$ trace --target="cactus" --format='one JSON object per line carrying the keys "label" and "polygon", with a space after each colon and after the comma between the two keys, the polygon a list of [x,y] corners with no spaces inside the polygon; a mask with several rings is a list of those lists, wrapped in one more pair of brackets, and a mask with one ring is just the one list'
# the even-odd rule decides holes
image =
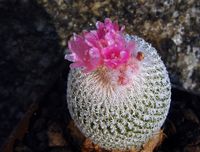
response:
{"label": "cactus", "polygon": [[[69,42],[69,46],[70,54],[65,55],[67,59],[74,62],[68,76],[67,97],[68,108],[75,123],[82,133],[94,143],[99,145],[103,148],[110,150],[116,149],[125,150],[131,149],[133,147],[139,150],[146,143],[157,133],[159,132],[166,118],[170,105],[171,87],[167,71],[155,48],[141,38],[129,35],[124,33],[124,28],[119,29],[118,24],[112,22],[107,18],[104,23],[98,22],[96,33],[93,31],[94,35],[103,29],[106,29],[102,39],[94,39],[99,42],[91,44],[92,40],[91,35],[87,36],[92,32],[87,32],[81,36],[75,35]],[[106,41],[113,41],[100,46],[96,46],[103,40]],[[125,51],[122,56],[116,47],[114,50],[110,45],[114,45],[118,47],[120,51]],[[81,50],[86,54],[80,54]],[[109,37],[105,34],[109,33]],[[124,43],[123,47],[120,43]],[[97,51],[94,52],[94,47]],[[91,49],[93,52],[89,53]],[[115,56],[113,57],[113,52]]]}

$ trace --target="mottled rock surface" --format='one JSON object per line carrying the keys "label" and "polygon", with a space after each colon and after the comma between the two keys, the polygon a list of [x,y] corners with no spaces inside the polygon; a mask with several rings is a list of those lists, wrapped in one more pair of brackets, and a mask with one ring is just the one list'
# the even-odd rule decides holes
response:
{"label": "mottled rock surface", "polygon": [[59,44],[59,39],[52,22],[51,18],[42,6],[38,5],[35,1],[17,0],[8,0],[0,1],[0,70],[0,139],[0,146],[16,125],[23,115],[30,103],[40,100],[50,88],[53,82],[57,79],[63,59],[63,53]]}
{"label": "mottled rock surface", "polygon": [[130,0],[119,1],[113,0],[104,0],[100,1],[96,0],[80,0],[76,1],[70,0],[38,0],[46,9],[54,19],[54,23],[61,38],[63,46],[66,46],[66,42],[72,34],[74,32],[80,32],[84,29],[90,29],[94,27],[94,25],[97,20],[104,20],[105,17],[109,17],[118,20],[120,24],[126,24],[126,31],[131,34],[136,34],[152,44],[159,52],[168,68],[172,83],[177,86],[199,94],[200,94],[200,40],[200,27],[199,29],[200,21],[200,1],[196,0],[167,0],[163,1],[157,0],[138,0],[134,1]]}

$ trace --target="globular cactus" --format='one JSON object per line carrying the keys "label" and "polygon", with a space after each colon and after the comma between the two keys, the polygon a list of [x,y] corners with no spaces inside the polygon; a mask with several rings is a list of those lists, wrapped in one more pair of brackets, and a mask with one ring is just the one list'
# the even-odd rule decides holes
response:
{"label": "globular cactus", "polygon": [[166,118],[170,105],[171,87],[167,71],[155,48],[137,36],[131,36],[127,34],[124,34],[124,28],[119,29],[118,24],[116,23],[112,23],[109,19],[105,19],[105,23],[97,22],[97,29],[89,32],[84,31],[82,35],[75,35],[69,42],[69,46],[70,54],[65,55],[67,59],[73,62],[68,78],[67,93],[67,102],[70,113],[75,123],[82,133],[94,143],[99,145],[103,148],[110,150],[116,149],[125,150],[131,149],[133,147],[138,150],[146,143],[157,133],[159,132]]}

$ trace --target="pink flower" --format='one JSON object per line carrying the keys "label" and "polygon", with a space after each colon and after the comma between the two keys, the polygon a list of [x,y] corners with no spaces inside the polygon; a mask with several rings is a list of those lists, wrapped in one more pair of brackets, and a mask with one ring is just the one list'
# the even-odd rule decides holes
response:
{"label": "pink flower", "polygon": [[116,68],[120,65],[124,63],[126,63],[130,56],[130,53],[129,52],[124,50],[123,52],[120,48],[121,47],[118,47],[114,45],[112,46],[110,46],[103,49],[103,53],[104,61],[106,66],[112,68]]}
{"label": "pink flower", "polygon": [[135,42],[131,41],[127,42],[125,39],[123,32],[124,30],[124,26],[120,29],[117,23],[116,22],[112,23],[111,19],[106,18],[103,23],[98,21],[96,24],[97,30],[87,31],[85,31],[80,35],[73,34],[75,35],[69,40],[68,45],[70,52],[70,53],[65,56],[67,60],[74,62],[71,65],[72,68],[81,67],[83,67],[85,72],[93,71],[94,70],[101,66],[105,66],[109,68],[117,68],[121,65],[127,62],[131,56],[131,55],[134,50],[135,46]]}
{"label": "pink flower", "polygon": [[75,34],[71,40],[68,43],[69,50],[71,51],[71,54],[68,54],[64,57],[68,60],[73,62],[75,62],[70,65],[71,68],[81,67],[85,67],[85,72],[94,70],[98,65],[99,67],[100,61],[100,56],[99,51],[98,49],[94,47],[90,47],[85,41],[85,39],[84,35],[77,35]]}

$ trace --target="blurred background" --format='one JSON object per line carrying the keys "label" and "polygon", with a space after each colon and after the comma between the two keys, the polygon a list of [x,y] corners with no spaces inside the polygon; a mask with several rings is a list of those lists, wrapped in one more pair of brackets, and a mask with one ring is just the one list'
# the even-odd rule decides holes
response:
{"label": "blurred background", "polygon": [[[200,126],[199,122],[200,114],[200,0],[126,0],[122,1],[114,0],[0,0],[0,148],[2,145],[2,151],[30,152],[55,151],[79,151],[81,143],[84,139],[79,132],[75,131],[69,116],[65,99],[65,93],[67,76],[69,63],[63,59],[67,46],[67,42],[74,32],[79,33],[85,29],[93,29],[97,20],[103,21],[107,17],[118,21],[120,25],[126,25],[126,33],[137,35],[143,38],[157,49],[169,72],[171,82],[173,87],[172,92],[172,104],[169,115],[164,126],[167,137],[162,146],[156,151],[163,152],[195,152],[200,151]],[[73,131],[73,135],[68,133]]]}

